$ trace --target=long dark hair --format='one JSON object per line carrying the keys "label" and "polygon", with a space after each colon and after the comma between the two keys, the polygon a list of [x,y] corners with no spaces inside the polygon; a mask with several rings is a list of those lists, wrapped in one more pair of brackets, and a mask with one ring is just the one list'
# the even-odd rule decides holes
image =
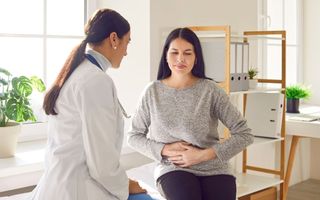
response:
{"label": "long dark hair", "polygon": [[43,104],[43,109],[47,115],[57,115],[57,112],[55,110],[55,105],[59,95],[60,91],[64,84],[68,79],[77,67],[82,63],[85,58],[85,52],[87,43],[98,45],[100,43],[110,35],[110,33],[115,32],[119,38],[121,38],[130,31],[130,26],[127,20],[114,10],[108,9],[101,9],[96,11],[92,18],[88,22],[85,26],[85,39],[81,43],[81,44],[75,47],[70,54],[63,66],[50,90],[46,93]]}
{"label": "long dark hair", "polygon": [[166,78],[170,76],[171,75],[171,71],[168,65],[167,60],[167,52],[172,41],[178,38],[181,38],[192,44],[194,48],[196,60],[196,62],[191,72],[195,77],[210,79],[205,76],[205,68],[203,56],[199,38],[197,36],[193,31],[188,28],[177,28],[172,31],[168,36],[165,42],[158,70],[157,80],[161,80]]}

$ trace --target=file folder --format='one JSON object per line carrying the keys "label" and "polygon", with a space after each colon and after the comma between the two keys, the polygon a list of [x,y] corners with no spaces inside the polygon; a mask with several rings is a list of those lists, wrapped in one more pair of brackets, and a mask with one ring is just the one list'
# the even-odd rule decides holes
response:
{"label": "file folder", "polygon": [[240,77],[241,75],[241,90],[243,91],[247,91],[249,88],[249,78],[248,74],[249,66],[249,43],[243,43],[242,46],[243,48],[242,53],[243,51],[242,58],[242,71]]}
{"label": "file folder", "polygon": [[237,50],[236,43],[231,43],[230,46],[230,92],[233,92],[238,91],[237,81],[236,64]]}

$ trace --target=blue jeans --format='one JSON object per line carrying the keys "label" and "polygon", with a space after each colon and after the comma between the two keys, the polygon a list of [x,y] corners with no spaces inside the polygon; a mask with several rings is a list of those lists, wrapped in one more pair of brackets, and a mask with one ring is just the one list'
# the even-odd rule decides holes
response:
{"label": "blue jeans", "polygon": [[153,200],[153,198],[147,194],[130,194],[128,198],[128,200]]}

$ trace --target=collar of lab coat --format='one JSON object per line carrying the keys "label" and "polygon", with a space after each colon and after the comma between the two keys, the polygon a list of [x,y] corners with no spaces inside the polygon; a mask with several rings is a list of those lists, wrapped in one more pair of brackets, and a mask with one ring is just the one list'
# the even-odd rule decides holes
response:
{"label": "collar of lab coat", "polygon": [[101,54],[98,52],[94,50],[90,49],[85,53],[89,54],[94,57],[99,64],[102,68],[102,69],[105,73],[107,69],[111,66],[111,62]]}

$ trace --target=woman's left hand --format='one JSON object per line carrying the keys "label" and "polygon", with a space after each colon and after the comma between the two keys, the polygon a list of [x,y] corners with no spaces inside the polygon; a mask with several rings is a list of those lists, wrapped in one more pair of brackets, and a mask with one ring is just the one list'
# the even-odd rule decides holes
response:
{"label": "woman's left hand", "polygon": [[202,149],[191,145],[186,145],[182,144],[183,146],[186,150],[182,151],[179,152],[179,155],[173,156],[168,157],[168,160],[172,162],[174,164],[180,167],[187,167],[198,164],[202,162],[214,159],[216,156],[216,155],[213,148]]}

